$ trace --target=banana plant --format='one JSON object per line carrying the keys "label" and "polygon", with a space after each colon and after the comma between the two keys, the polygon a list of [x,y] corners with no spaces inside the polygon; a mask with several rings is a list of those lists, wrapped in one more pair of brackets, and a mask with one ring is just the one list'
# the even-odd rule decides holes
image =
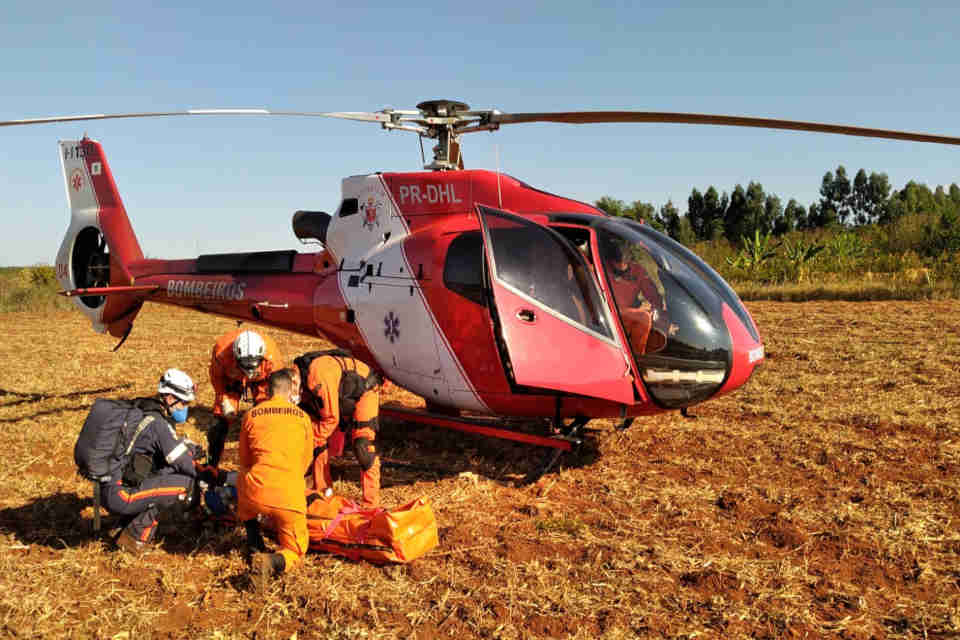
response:
{"label": "banana plant", "polygon": [[825,245],[813,243],[807,243],[801,238],[792,244],[788,239],[784,239],[783,244],[785,248],[785,256],[797,283],[803,282],[808,268],[808,264],[821,252],[826,248]]}
{"label": "banana plant", "polygon": [[726,259],[731,266],[747,269],[755,274],[764,263],[775,256],[779,244],[771,245],[772,233],[762,233],[756,228],[753,239],[742,235],[743,247],[736,257]]}

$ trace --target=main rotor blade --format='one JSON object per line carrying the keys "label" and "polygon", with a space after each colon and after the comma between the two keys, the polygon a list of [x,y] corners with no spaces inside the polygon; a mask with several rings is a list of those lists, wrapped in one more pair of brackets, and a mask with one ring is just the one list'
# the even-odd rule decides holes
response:
{"label": "main rotor blade", "polygon": [[818,132],[826,133],[956,145],[960,145],[960,137],[955,137],[852,126],[752,117],[668,112],[590,111],[586,112],[495,113],[490,116],[490,123],[507,124],[538,122],[552,122],[574,124],[607,123],[673,123],[736,126]]}
{"label": "main rotor blade", "polygon": [[57,116],[4,121],[0,121],[0,126],[9,126],[78,121],[113,119],[208,115],[265,115],[288,116],[323,117],[379,122],[389,121],[389,116],[381,113],[349,112],[308,112],[286,111],[272,111],[265,109],[193,109],[185,111],[128,113]]}

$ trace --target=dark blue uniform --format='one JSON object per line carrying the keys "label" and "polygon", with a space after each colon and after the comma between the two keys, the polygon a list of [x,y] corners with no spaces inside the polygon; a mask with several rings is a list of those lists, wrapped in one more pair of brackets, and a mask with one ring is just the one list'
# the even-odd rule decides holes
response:
{"label": "dark blue uniform", "polygon": [[136,439],[131,455],[143,455],[152,459],[152,470],[138,486],[124,485],[123,470],[116,472],[109,481],[102,483],[101,490],[105,506],[111,513],[133,517],[125,529],[135,540],[146,543],[153,542],[159,515],[162,510],[186,506],[190,500],[196,473],[191,449],[185,439],[178,438],[174,429],[163,414],[163,405],[155,399],[139,399],[138,404],[147,415],[153,418]]}

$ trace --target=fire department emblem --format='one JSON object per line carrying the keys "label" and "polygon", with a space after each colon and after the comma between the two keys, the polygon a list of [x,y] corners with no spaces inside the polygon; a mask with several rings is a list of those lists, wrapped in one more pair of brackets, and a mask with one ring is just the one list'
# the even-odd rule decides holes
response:
{"label": "fire department emblem", "polygon": [[83,186],[84,182],[83,172],[79,169],[74,169],[70,177],[70,184],[74,191],[79,192]]}
{"label": "fire department emblem", "polygon": [[382,202],[377,201],[372,194],[367,197],[366,202],[360,206],[363,213],[363,227],[372,231],[375,228],[380,226],[379,214],[382,207]]}
{"label": "fire department emblem", "polygon": [[384,335],[393,343],[398,339],[400,334],[399,329],[399,317],[395,315],[393,311],[390,311],[384,319],[385,325]]}

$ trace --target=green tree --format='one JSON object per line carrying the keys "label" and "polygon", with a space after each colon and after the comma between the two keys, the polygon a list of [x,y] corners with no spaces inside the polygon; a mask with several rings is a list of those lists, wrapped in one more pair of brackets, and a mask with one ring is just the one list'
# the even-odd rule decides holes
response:
{"label": "green tree", "polygon": [[923,253],[931,257],[938,257],[946,251],[960,251],[960,213],[950,208],[941,213],[936,224],[928,224],[924,226],[925,237]]}
{"label": "green tree", "polygon": [[783,217],[784,211],[780,198],[772,194],[768,194],[764,202],[763,231],[776,233],[776,229]]}
{"label": "green tree", "polygon": [[788,203],[782,215],[775,225],[774,231],[775,235],[783,235],[799,228],[803,228],[806,222],[806,212],[803,206],[798,204],[796,200],[791,198]]}
{"label": "green tree", "polygon": [[887,174],[881,173],[871,172],[868,182],[868,194],[867,213],[870,223],[874,223],[882,216],[883,212],[887,205],[890,195],[891,188]]}
{"label": "green tree", "polygon": [[851,198],[851,206],[854,223],[858,225],[864,225],[870,223],[870,205],[869,180],[864,169],[860,168],[856,175],[853,184],[853,190]]}
{"label": "green tree", "polygon": [[680,228],[680,219],[681,217],[677,208],[672,201],[669,201],[659,209],[659,217],[664,221],[665,227],[671,237],[676,238]]}
{"label": "green tree", "polygon": [[705,219],[705,214],[706,210],[704,196],[694,186],[688,200],[687,218],[692,229],[697,238],[703,240],[707,239],[707,234],[705,230],[709,228],[709,221]]}
{"label": "green tree", "polygon": [[830,226],[838,221],[844,223],[850,212],[849,206],[852,189],[844,167],[842,165],[837,168],[836,176],[828,171],[823,178],[820,191],[821,196],[820,207],[820,223],[816,226]]}
{"label": "green tree", "polygon": [[608,214],[612,216],[624,216],[627,208],[625,202],[608,196],[604,196],[595,202],[594,205]]}
{"label": "green tree", "polygon": [[927,185],[910,181],[903,189],[895,193],[890,199],[884,211],[880,221],[884,223],[893,222],[905,216],[921,213],[935,214],[940,211],[934,194]]}
{"label": "green tree", "polygon": [[704,194],[704,210],[703,214],[704,220],[704,240],[713,240],[715,237],[723,232],[723,224],[726,211],[728,204],[728,197],[725,191],[721,197],[714,187],[710,186]]}
{"label": "green tree", "polygon": [[671,200],[662,206],[657,214],[654,218],[655,222],[654,226],[660,229],[671,237],[678,240],[681,233],[681,217],[678,210]]}
{"label": "green tree", "polygon": [[654,204],[636,201],[629,207],[627,216],[638,221],[644,221],[649,222],[654,219],[656,211]]}
{"label": "green tree", "polygon": [[748,236],[753,235],[754,231],[758,230],[762,233],[767,233],[768,229],[765,223],[766,205],[766,197],[762,185],[758,182],[751,181],[748,185],[746,192],[746,221],[743,230],[743,234]]}
{"label": "green tree", "polygon": [[723,222],[724,236],[732,243],[739,243],[742,237],[746,235],[747,224],[746,220],[747,216],[746,193],[742,185],[737,184],[730,196],[729,204],[725,211]]}

